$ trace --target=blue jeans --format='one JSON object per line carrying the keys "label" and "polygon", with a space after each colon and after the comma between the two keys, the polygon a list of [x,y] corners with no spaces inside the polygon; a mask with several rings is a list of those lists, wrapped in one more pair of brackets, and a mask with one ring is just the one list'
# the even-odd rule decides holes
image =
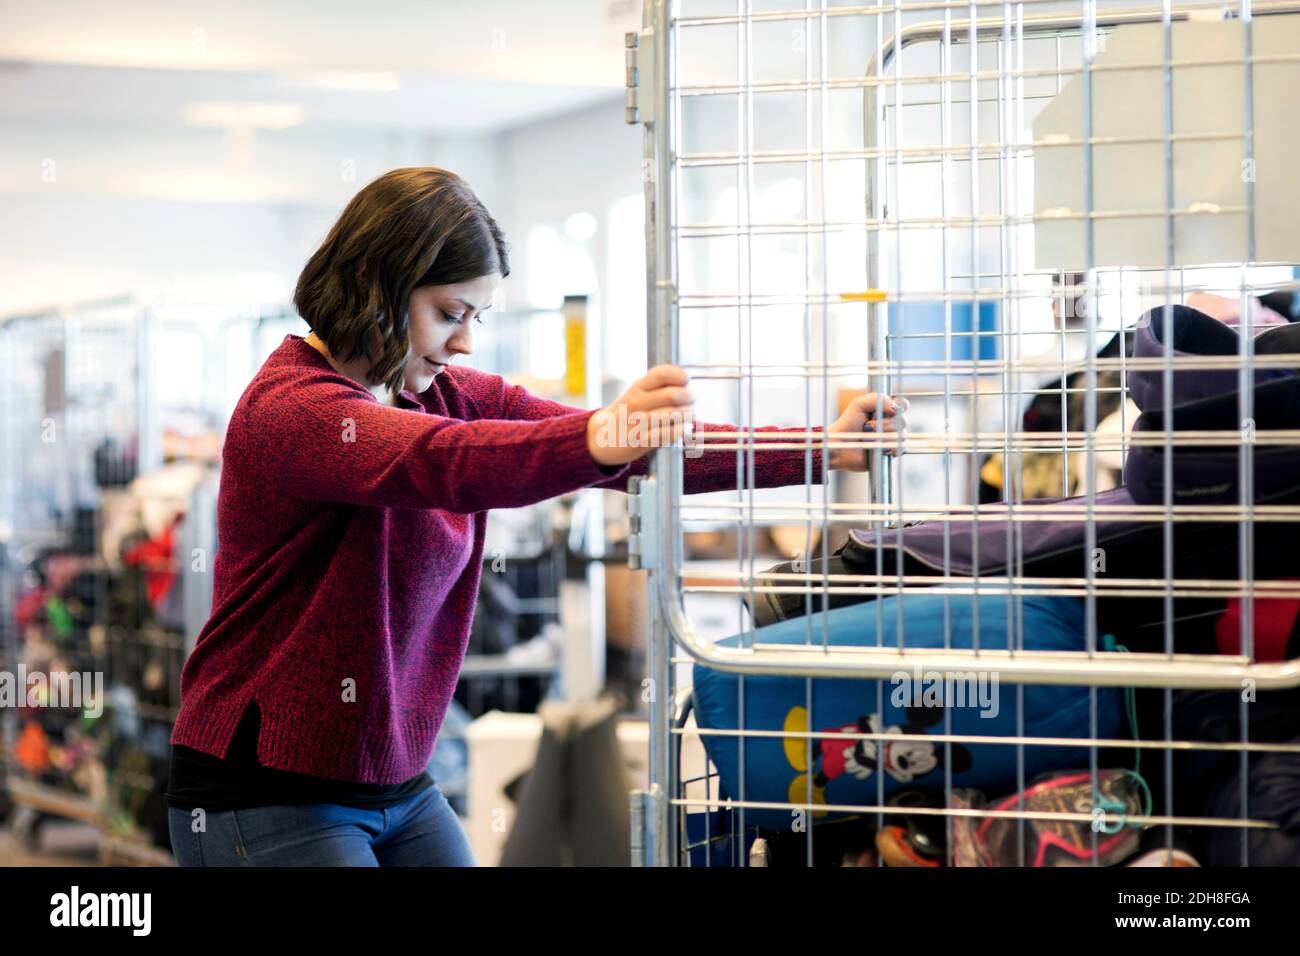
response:
{"label": "blue jeans", "polygon": [[169,807],[169,827],[173,852],[180,866],[476,866],[473,854],[461,824],[436,784],[398,804],[384,809],[365,809],[333,804],[277,805],[207,813],[203,832],[195,832],[191,810]]}

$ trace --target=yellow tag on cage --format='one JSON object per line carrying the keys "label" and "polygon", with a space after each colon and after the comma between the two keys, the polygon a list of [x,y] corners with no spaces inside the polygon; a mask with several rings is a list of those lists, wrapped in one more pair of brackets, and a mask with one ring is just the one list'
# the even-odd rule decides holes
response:
{"label": "yellow tag on cage", "polygon": [[887,300],[888,294],[885,290],[879,289],[869,289],[856,292],[844,292],[839,295],[842,302],[883,302]]}
{"label": "yellow tag on cage", "polygon": [[564,303],[565,326],[566,360],[565,385],[566,392],[572,395],[583,395],[586,391],[587,376],[586,367],[586,296],[567,296]]}

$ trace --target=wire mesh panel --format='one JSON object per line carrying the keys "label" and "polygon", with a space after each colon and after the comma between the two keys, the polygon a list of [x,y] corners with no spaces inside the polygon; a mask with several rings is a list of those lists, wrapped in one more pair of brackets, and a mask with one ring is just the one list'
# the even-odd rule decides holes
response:
{"label": "wire mesh panel", "polygon": [[[638,561],[652,573],[652,785],[642,804],[644,860],[673,864],[1112,865],[1152,852],[1161,862],[1300,863],[1278,793],[1300,760],[1297,560],[1290,546],[1298,511],[1296,235],[1286,92],[1299,78],[1300,5],[1275,3],[1210,6],[1011,2],[849,4],[686,0],[646,4],[646,29],[629,39],[629,120],[645,122],[651,357],[689,370],[701,416],[737,426],[698,432],[691,446],[661,451],[634,498]],[[693,462],[705,454],[734,456],[738,491],[684,498]],[[767,489],[765,456],[802,455],[804,483]],[[731,561],[699,563],[691,548],[701,531],[733,542]],[[884,401],[854,403],[871,392],[899,399],[908,427],[890,431]]]}

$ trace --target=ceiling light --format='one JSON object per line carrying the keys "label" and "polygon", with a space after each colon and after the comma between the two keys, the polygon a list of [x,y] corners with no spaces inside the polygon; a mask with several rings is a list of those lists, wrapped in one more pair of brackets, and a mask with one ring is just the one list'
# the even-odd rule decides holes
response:
{"label": "ceiling light", "polygon": [[187,125],[232,128],[249,128],[279,130],[302,124],[305,110],[297,103],[272,102],[229,102],[212,101],[191,103],[181,108],[181,117]]}

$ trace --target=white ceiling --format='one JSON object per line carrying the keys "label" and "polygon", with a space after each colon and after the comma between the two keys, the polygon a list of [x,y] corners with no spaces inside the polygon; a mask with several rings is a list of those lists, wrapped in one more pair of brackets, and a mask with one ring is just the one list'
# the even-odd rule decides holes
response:
{"label": "white ceiling", "polygon": [[[197,103],[290,104],[301,108],[303,127],[421,130],[435,133],[486,132],[533,121],[611,97],[613,91],[598,86],[516,81],[501,78],[402,72],[324,75],[306,72],[268,72],[97,66],[11,62],[0,67],[0,122],[51,125],[121,124],[183,127],[183,108]],[[348,89],[348,84],[373,85],[378,89]]]}
{"label": "white ceiling", "polygon": [[[623,83],[623,33],[640,25],[640,0],[375,0],[365,5],[349,0],[203,0],[140,0],[130,4],[75,0],[34,4],[27,0],[0,0],[0,122],[55,124],[92,122],[181,125],[180,108],[193,102],[267,102],[300,104],[305,126],[416,129],[432,132],[487,131],[523,124],[617,95]],[[337,88],[378,85],[382,90]]]}

